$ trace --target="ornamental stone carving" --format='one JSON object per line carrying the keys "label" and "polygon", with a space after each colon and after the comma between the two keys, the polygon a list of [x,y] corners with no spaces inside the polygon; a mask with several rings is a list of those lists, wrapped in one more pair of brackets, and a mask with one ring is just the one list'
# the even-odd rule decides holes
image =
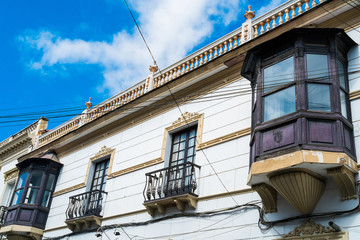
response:
{"label": "ornamental stone carving", "polygon": [[14,169],[13,169],[4,173],[4,182],[6,182],[10,180],[18,177],[18,169],[16,168]]}
{"label": "ornamental stone carving", "polygon": [[283,235],[283,237],[292,237],[297,236],[316,235],[328,233],[332,233],[336,231],[330,227],[326,227],[320,224],[316,224],[309,219],[307,221],[302,224],[300,225],[302,226],[297,227],[293,230],[287,234]]}
{"label": "ornamental stone carving", "polygon": [[92,161],[96,159],[98,159],[106,156],[111,154],[114,150],[114,149],[106,147],[107,146],[103,146],[100,150],[100,151],[95,154],[95,156],[90,159]]}
{"label": "ornamental stone carving", "polygon": [[190,119],[194,117],[196,117],[200,115],[199,113],[192,113],[186,112],[184,113],[183,113],[181,117],[180,117],[175,121],[174,121],[172,125],[175,125],[181,123],[181,122],[185,122]]}

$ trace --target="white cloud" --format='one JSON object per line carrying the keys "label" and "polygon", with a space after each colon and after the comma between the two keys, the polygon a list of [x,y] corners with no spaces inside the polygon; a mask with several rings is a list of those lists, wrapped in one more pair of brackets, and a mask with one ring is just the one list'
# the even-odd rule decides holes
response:
{"label": "white cloud", "polygon": [[[159,65],[163,68],[185,56],[191,49],[203,39],[211,35],[215,23],[225,25],[237,20],[238,14],[242,17],[244,10],[240,9],[240,3],[244,0],[231,0],[227,1],[217,0],[149,0],[145,1],[133,1],[132,10],[138,13],[140,27]],[[40,33],[35,36],[27,36],[23,40],[41,53],[40,59],[32,60],[32,68],[38,70],[60,64],[71,64],[75,63],[92,64],[97,64],[102,67],[104,80],[102,88],[109,90],[111,94],[115,94],[129,86],[144,79],[149,73],[148,68],[152,60],[135,27],[132,32],[121,31],[113,35],[112,41],[86,41],[79,39],[66,39],[46,31]]]}

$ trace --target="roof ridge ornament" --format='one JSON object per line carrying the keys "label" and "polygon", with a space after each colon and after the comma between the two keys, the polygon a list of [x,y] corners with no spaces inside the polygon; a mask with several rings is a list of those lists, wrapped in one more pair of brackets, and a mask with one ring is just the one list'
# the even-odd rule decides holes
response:
{"label": "roof ridge ornament", "polygon": [[85,104],[87,108],[88,109],[89,109],[93,106],[91,101],[91,97],[89,97],[89,101],[87,102],[85,102]]}
{"label": "roof ridge ornament", "polygon": [[254,32],[255,32],[252,25],[252,20],[255,16],[255,11],[251,11],[251,5],[248,6],[248,11],[245,11],[244,18],[245,16],[246,20],[242,25],[242,30],[240,42],[243,43],[250,40],[254,37]]}
{"label": "roof ridge ornament", "polygon": [[248,11],[245,10],[245,12],[244,16],[247,20],[246,21],[253,19],[255,16],[255,11],[251,11],[251,5],[248,5]]}

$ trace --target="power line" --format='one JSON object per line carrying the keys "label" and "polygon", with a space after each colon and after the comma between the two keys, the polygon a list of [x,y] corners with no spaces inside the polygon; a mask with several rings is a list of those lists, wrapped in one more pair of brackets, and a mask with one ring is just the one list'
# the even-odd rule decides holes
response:
{"label": "power line", "polygon": [[[200,145],[197,139],[195,137],[198,147],[202,152],[207,161],[222,185],[226,191],[236,204],[237,206],[239,205],[233,196],[232,196],[227,188],[212,165],[204,151],[200,146]],[[124,0],[125,3],[139,32],[150,54],[153,59],[154,63],[158,68],[161,75],[162,75],[162,73],[158,65],[157,64],[155,59],[143,35],[140,28],[137,23],[126,1],[127,0]],[[166,84],[166,86],[171,96],[179,111],[181,115],[182,117],[183,115],[182,111],[175,97],[168,84]],[[187,125],[190,126],[186,119],[184,119]]]}

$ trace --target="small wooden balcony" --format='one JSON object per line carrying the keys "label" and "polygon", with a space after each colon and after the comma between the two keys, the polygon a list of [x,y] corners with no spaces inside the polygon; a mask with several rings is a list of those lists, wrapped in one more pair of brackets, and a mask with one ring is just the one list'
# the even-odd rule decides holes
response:
{"label": "small wooden balcony", "polygon": [[65,214],[66,214],[66,220],[65,222],[70,230],[73,231],[78,230],[82,230],[84,226],[90,229],[93,225],[100,226],[101,224],[102,216],[104,207],[104,203],[107,196],[107,192],[97,190],[88,192],[76,195],[69,198],[69,204]]}
{"label": "small wooden balcony", "polygon": [[143,204],[146,208],[151,216],[155,217],[156,210],[161,214],[165,214],[166,208],[176,206],[180,211],[184,211],[187,205],[194,209],[196,208],[198,193],[197,195],[198,185],[198,181],[197,177],[199,176],[200,166],[190,162],[164,168],[146,174],[146,183],[143,194],[145,200]]}

